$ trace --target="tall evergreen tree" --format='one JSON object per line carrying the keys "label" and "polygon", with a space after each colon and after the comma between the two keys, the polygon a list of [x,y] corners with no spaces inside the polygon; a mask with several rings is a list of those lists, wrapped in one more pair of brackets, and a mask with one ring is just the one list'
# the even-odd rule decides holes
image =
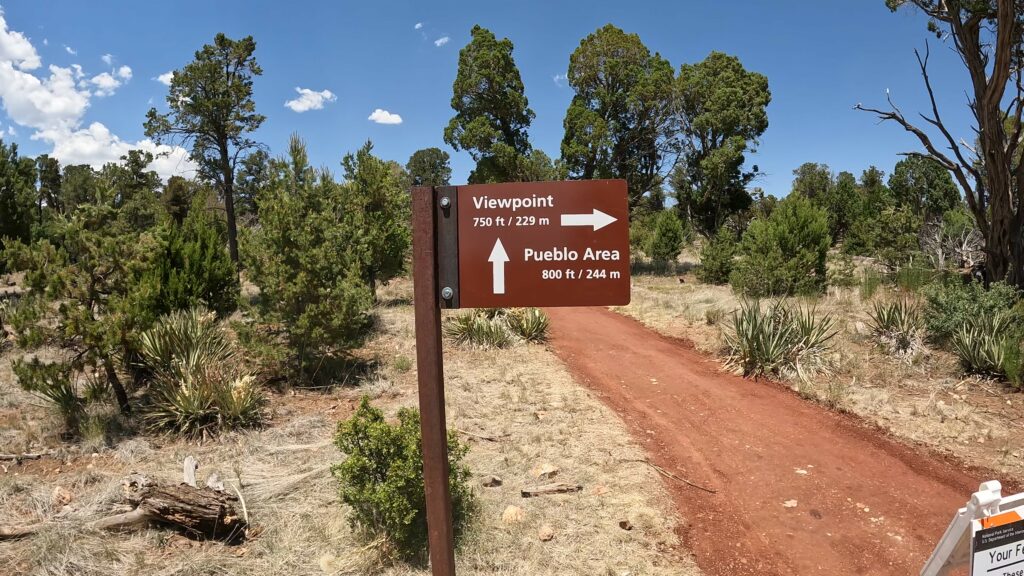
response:
{"label": "tall evergreen tree", "polygon": [[348,213],[359,233],[358,245],[361,253],[363,269],[372,292],[375,296],[377,282],[386,282],[401,273],[404,269],[411,241],[409,199],[402,180],[402,175],[389,164],[372,154],[372,143],[368,142],[355,153],[346,155],[342,162],[346,180],[344,188]]}
{"label": "tall evergreen tree", "polygon": [[435,147],[431,147],[415,151],[405,166],[410,176],[413,185],[434,186],[449,186],[451,175],[450,158],[447,152]]}
{"label": "tall evergreen tree", "polygon": [[5,244],[5,239],[26,242],[30,240],[32,233],[32,225],[36,220],[37,205],[36,200],[37,195],[35,185],[37,176],[35,162],[30,158],[19,156],[17,143],[6,145],[0,138],[0,248]]}
{"label": "tall evergreen tree", "polygon": [[657,53],[652,54],[636,34],[629,34],[609,24],[584,38],[570,57],[567,82],[576,91],[563,121],[565,133],[561,146],[562,158],[571,177],[583,179],[604,178],[623,178],[629,186],[630,207],[640,206],[645,195],[660,192],[663,166],[674,158],[673,70],[671,64]]}
{"label": "tall evergreen tree", "polygon": [[737,57],[713,51],[704,61],[692,65],[682,64],[677,80],[683,138],[688,154],[671,181],[681,208],[695,226],[710,235],[732,214],[750,207],[751,198],[746,188],[758,171],[757,165],[745,169],[746,153],[754,151],[760,137],[768,126],[767,107],[771,99],[767,78],[761,74],[746,70]]}
{"label": "tall evergreen tree", "polygon": [[252,97],[253,79],[263,73],[254,56],[256,44],[251,35],[236,41],[218,33],[213,42],[195,53],[194,60],[173,74],[166,100],[169,110],[160,114],[154,107],[149,110],[145,124],[145,134],[159,142],[169,141],[191,145],[191,157],[198,165],[201,176],[217,185],[225,206],[229,249],[232,260],[238,264],[237,230],[235,204],[235,176],[238,160],[246,150],[258,148],[259,144],[249,136],[266,118],[256,112]]}
{"label": "tall evergreen tree", "polygon": [[471,30],[472,41],[460,51],[458,71],[454,84],[451,105],[456,113],[444,130],[444,141],[456,150],[467,150],[477,165],[468,178],[470,183],[513,181],[523,181],[524,165],[531,149],[528,137],[528,129],[535,115],[528,102],[520,74],[512,55],[513,45],[509,39],[498,40],[490,30],[477,25]]}

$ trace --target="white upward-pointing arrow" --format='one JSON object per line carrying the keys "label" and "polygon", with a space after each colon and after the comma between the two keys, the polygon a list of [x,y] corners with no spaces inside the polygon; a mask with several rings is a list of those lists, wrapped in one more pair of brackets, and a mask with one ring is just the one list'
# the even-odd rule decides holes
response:
{"label": "white upward-pointing arrow", "polygon": [[594,208],[591,214],[565,214],[561,215],[561,226],[592,226],[595,231],[600,229],[616,221],[618,219]]}
{"label": "white upward-pointing arrow", "polygon": [[510,260],[499,237],[496,242],[488,259],[492,263],[493,279],[493,294],[505,294],[505,263]]}

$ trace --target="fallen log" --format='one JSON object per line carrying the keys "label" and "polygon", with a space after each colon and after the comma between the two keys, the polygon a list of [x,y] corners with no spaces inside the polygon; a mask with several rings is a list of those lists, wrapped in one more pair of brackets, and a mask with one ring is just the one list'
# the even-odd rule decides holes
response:
{"label": "fallen log", "polygon": [[526,498],[547,495],[580,492],[584,486],[577,484],[572,484],[561,482],[557,482],[534,487],[524,488],[521,491],[521,497]]}
{"label": "fallen log", "polygon": [[120,516],[120,522],[114,517],[105,519],[100,526],[106,529],[115,529],[136,524],[143,520],[172,526],[183,530],[190,535],[233,542],[245,539],[246,521],[235,509],[240,500],[233,495],[206,487],[198,488],[184,483],[176,485],[160,485],[139,474],[133,474],[126,479],[124,485],[128,502],[136,506],[136,510]]}

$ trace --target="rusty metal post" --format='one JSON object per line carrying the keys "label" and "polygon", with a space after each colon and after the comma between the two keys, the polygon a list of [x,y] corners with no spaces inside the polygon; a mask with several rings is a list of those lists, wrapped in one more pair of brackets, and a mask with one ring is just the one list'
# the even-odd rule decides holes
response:
{"label": "rusty metal post", "polygon": [[433,576],[455,576],[454,539],[449,481],[444,394],[437,242],[437,194],[433,187],[414,187],[412,192],[414,308],[419,399],[430,562]]}

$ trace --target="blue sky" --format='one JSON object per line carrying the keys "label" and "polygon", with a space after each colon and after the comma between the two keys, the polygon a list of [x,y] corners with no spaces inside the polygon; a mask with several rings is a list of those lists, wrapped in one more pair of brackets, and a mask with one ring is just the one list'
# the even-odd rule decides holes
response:
{"label": "blue sky", "polygon": [[[964,94],[966,75],[952,50],[926,33],[924,16],[910,9],[891,14],[882,0],[676,1],[446,1],[308,2],[175,1],[169,2],[0,0],[3,12],[0,34],[0,131],[26,154],[55,153],[69,161],[100,163],[143,141],[142,121],[150,105],[161,106],[167,90],[158,77],[189,62],[194,51],[221,31],[233,37],[253,34],[264,75],[255,82],[255,101],[268,120],[255,136],[279,155],[293,131],[307,140],[312,160],[340,173],[340,158],[370,138],[378,155],[404,163],[415,149],[436,145],[451,152],[455,183],[463,183],[473,165],[468,155],[445,147],[441,134],[452,113],[449,104],[460,48],[468,42],[471,27],[478,23],[512,40],[529,101],[537,116],[529,133],[534,146],[558,157],[564,113],[573,91],[555,76],[566,74],[569,56],[583,37],[609,22],[639,37],[673,64],[698,62],[714,49],[738,56],[747,68],[767,75],[774,98],[768,112],[770,125],[750,161],[767,174],[754,184],[779,197],[789,192],[793,169],[805,161],[828,163],[834,170],[860,171],[873,164],[890,173],[899,152],[919,148],[915,140],[893,124],[879,125],[871,115],[851,110],[856,103],[884,106],[886,88],[908,116],[928,106],[912,51],[931,40],[931,72],[945,118],[957,138],[972,140]],[[322,108],[297,112],[284,104],[297,98],[297,87],[320,94]],[[401,123],[381,124],[367,119],[377,109],[401,116]],[[165,174],[188,166],[174,154],[157,167]]]}

